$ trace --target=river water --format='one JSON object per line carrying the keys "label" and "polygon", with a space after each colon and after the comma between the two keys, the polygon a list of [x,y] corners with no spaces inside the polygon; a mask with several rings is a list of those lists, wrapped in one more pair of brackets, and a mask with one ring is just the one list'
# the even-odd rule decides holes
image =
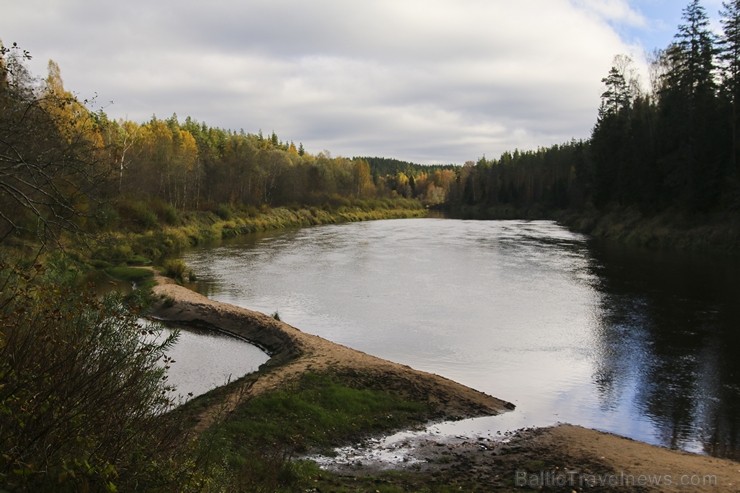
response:
{"label": "river water", "polygon": [[505,415],[436,426],[436,432],[488,434],[524,427],[566,422],[608,431],[650,443],[714,455],[740,458],[740,327],[740,267],[737,262],[714,258],[638,252],[599,245],[548,221],[468,221],[444,219],[411,219],[324,226],[245,237],[221,246],[189,251],[183,258],[199,277],[198,289],[209,297],[271,314],[277,311],[283,320],[307,332],[385,358],[448,377],[517,405],[516,410]]}

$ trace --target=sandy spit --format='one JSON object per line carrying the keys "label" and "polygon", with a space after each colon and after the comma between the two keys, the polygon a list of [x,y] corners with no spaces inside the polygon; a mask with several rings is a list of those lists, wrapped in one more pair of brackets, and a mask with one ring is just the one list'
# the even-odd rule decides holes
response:
{"label": "sandy spit", "polygon": [[[304,332],[288,324],[261,313],[236,306],[211,300],[162,276],[156,276],[157,285],[152,289],[156,301],[151,314],[155,318],[172,322],[198,325],[227,332],[246,339],[264,349],[271,357],[249,389],[234,396],[229,406],[233,408],[242,399],[275,389],[297,379],[306,372],[331,371],[353,376],[360,382],[382,382],[383,387],[396,390],[416,398],[425,397],[444,419],[457,419],[498,414],[515,408],[512,404],[435,374],[420,371],[413,368],[376,357]],[[206,412],[197,427],[205,430],[211,423]]]}

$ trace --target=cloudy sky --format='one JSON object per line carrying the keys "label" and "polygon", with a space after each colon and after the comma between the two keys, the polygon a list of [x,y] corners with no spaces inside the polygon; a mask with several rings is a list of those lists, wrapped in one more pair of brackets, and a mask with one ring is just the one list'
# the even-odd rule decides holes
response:
{"label": "cloudy sky", "polygon": [[[251,132],[276,132],[281,139],[302,142],[309,152],[330,151],[333,156],[377,155],[424,163],[460,163],[483,156],[497,157],[505,150],[537,148],[588,136],[595,119],[604,78],[616,54],[629,54],[639,63],[655,48],[664,48],[672,40],[687,0],[202,0],[27,0],[6,2],[0,10],[0,38],[6,45],[16,42],[35,56],[31,66],[35,75],[44,76],[49,58],[59,63],[66,88],[85,98],[98,94],[97,101],[111,117],[145,121],[152,117],[190,116],[209,125]],[[722,0],[703,0],[708,13],[715,20]]]}

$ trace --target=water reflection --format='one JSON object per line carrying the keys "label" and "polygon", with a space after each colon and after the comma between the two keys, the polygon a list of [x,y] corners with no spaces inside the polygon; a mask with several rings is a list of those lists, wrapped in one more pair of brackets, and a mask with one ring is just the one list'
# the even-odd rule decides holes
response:
{"label": "water reflection", "polygon": [[738,458],[740,406],[740,361],[734,354],[740,340],[740,319],[736,302],[740,298],[736,281],[738,273],[737,261],[633,251],[602,245],[592,245],[592,270],[599,280],[597,288],[601,294],[602,322],[597,333],[601,344],[593,378],[603,406],[613,408],[630,392],[632,403],[640,414],[649,418],[655,425],[659,443],[673,447],[706,452],[710,454]]}
{"label": "water reflection", "polygon": [[738,458],[738,425],[740,417],[740,365],[733,352],[740,342],[738,264],[724,260],[634,252],[588,242],[586,238],[546,221],[475,221],[416,219],[327,226],[249,237],[215,248],[187,252],[186,260],[200,277],[199,289],[210,297],[268,313],[276,311],[289,323],[350,347],[445,376],[515,403],[518,409],[508,416],[450,425],[452,433],[490,433],[523,426],[546,426],[562,421],[609,431],[652,443]]}

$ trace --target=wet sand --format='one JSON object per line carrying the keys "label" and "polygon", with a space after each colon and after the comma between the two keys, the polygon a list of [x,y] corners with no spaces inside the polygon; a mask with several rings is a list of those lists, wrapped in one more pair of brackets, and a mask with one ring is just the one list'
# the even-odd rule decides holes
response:
{"label": "wet sand", "polygon": [[[359,449],[348,457],[340,453],[339,460],[318,462],[338,476],[329,487],[366,480],[379,481],[412,491],[454,486],[465,491],[563,491],[568,493],[585,491],[628,492],[658,491],[663,492],[740,492],[740,463],[660,448],[610,434],[571,425],[564,424],[555,427],[523,429],[495,437],[414,437],[394,444],[382,452]],[[398,471],[405,473],[400,481]]]}

